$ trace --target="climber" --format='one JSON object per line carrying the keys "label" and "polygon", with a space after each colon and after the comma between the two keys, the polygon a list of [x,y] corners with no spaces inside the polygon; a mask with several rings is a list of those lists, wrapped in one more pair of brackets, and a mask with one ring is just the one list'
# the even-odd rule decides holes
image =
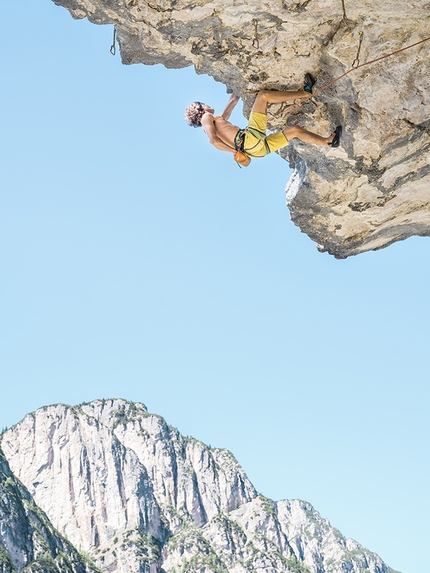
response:
{"label": "climber", "polygon": [[338,147],[343,128],[339,125],[329,137],[324,137],[308,131],[298,126],[287,127],[283,130],[266,136],[267,124],[267,108],[269,103],[279,103],[307,97],[312,93],[312,88],[316,80],[309,74],[305,74],[304,90],[294,91],[275,91],[263,90],[258,93],[251,112],[247,128],[241,129],[227,121],[240,98],[236,95],[232,94],[227,105],[221,115],[214,115],[214,109],[207,105],[200,102],[193,102],[185,111],[185,119],[190,126],[197,127],[202,126],[211,144],[220,150],[235,154],[239,151],[243,152],[246,156],[245,162],[239,161],[243,165],[248,165],[251,157],[262,157],[287,145],[289,140],[296,137],[302,141],[308,143]]}

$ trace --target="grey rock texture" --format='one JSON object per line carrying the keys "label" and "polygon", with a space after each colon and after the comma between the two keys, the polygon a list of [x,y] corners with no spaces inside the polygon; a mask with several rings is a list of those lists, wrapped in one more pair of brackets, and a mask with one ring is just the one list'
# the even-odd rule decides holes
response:
{"label": "grey rock texture", "polygon": [[46,513],[56,528],[65,534],[74,545],[86,551],[103,572],[134,573],[244,573],[250,571],[257,573],[388,573],[393,572],[377,555],[368,551],[352,540],[346,539],[312,508],[311,504],[298,500],[274,502],[258,494],[231,453],[222,449],[208,447],[194,438],[186,438],[157,415],[149,414],[144,405],[118,400],[101,400],[75,407],[60,405],[42,408],[3,434],[2,447],[14,473],[26,486],[37,503]]}
{"label": "grey rock texture", "polygon": [[12,473],[2,451],[0,449],[0,573],[17,573],[24,570],[28,573],[41,573],[49,571],[51,573],[97,573],[97,568],[84,556],[79,554],[77,550],[63,537],[56,531],[45,514],[35,503],[28,491]]}
{"label": "grey rock texture", "polygon": [[[428,66],[430,47],[429,41],[368,67],[356,70],[316,97],[271,123],[273,130],[294,123],[328,136],[336,125],[343,124],[344,132],[341,148],[333,149],[304,145],[294,140],[281,153],[295,170],[287,188],[287,201],[293,221],[318,244],[318,248],[340,258],[383,247],[413,235],[429,236],[430,231],[430,77]],[[259,89],[296,89],[302,87],[305,72],[311,71],[318,79],[316,88],[322,87],[351,68],[356,57],[361,31],[363,35],[359,61],[364,63],[429,37],[428,17],[430,4],[427,0],[400,1],[366,0],[345,3],[347,19],[343,19],[342,0],[249,0],[236,2],[197,0],[191,3],[186,0],[54,0],[56,4],[66,7],[74,18],[87,18],[95,24],[116,24],[123,63],[163,64],[170,69],[194,65],[197,72],[210,75],[244,98],[246,116]],[[272,106],[271,114],[280,113],[279,106]]]}

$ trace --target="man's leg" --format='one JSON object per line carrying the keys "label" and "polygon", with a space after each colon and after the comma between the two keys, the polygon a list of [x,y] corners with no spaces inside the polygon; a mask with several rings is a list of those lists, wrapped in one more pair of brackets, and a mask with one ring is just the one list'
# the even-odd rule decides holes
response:
{"label": "man's leg", "polygon": [[269,103],[282,103],[288,101],[292,101],[296,99],[302,98],[309,97],[310,94],[304,90],[292,91],[277,91],[263,90],[258,93],[252,109],[253,112],[267,114],[267,107]]}
{"label": "man's leg", "polygon": [[335,134],[333,133],[328,137],[323,137],[311,132],[304,129],[298,126],[291,126],[293,127],[288,127],[283,130],[283,133],[288,140],[296,137],[302,141],[307,143],[321,145],[327,145],[333,141]]}

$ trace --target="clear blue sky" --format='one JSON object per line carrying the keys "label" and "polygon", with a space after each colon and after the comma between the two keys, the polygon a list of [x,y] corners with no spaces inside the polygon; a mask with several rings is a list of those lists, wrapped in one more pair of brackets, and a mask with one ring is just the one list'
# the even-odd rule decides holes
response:
{"label": "clear blue sky", "polygon": [[[429,504],[429,239],[414,238],[381,251],[339,261],[317,252],[314,244],[290,222],[283,189],[289,177],[289,166],[274,154],[240,171],[230,156],[212,149],[201,130],[190,129],[183,120],[183,110],[191,100],[205,101],[221,111],[227,98],[224,86],[188,70],[166,70],[162,67],[124,66],[109,53],[113,29],[76,21],[49,0],[25,0],[3,6],[1,62],[0,351],[0,427],[10,426],[41,405],[60,402],[74,404],[102,397],[119,397],[142,402],[185,434],[233,451],[260,492],[273,499],[301,498],[311,502],[332,524],[373,551],[403,573],[428,571]],[[239,105],[234,121],[243,124]]]}

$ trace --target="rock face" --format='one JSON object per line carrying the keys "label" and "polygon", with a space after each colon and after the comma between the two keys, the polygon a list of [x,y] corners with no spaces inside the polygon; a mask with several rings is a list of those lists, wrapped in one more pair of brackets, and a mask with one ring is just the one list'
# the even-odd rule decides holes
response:
{"label": "rock face", "polygon": [[0,573],[15,573],[24,569],[28,573],[32,573],[48,571],[52,573],[96,573],[97,569],[85,558],[79,554],[73,546],[56,531],[42,510],[37,506],[27,490],[16,478],[11,471],[2,451],[0,449]]}
{"label": "rock face", "polygon": [[3,435],[2,447],[14,473],[27,487],[36,502],[46,513],[56,528],[66,535],[74,545],[86,551],[102,571],[112,573],[248,573],[388,573],[393,572],[377,555],[366,550],[353,540],[346,539],[312,508],[311,504],[298,500],[274,502],[258,494],[231,453],[223,449],[209,448],[197,440],[184,437],[159,416],[148,413],[144,405],[118,400],[103,400],[75,407],[59,405],[43,408],[30,415]]}
{"label": "rock face", "polygon": [[[319,245],[319,249],[340,258],[383,247],[413,235],[429,236],[430,232],[430,77],[428,71],[430,41],[371,65],[356,70],[314,98],[271,123],[272,128],[297,124],[327,136],[338,123],[345,129],[342,144],[337,150],[306,145],[294,140],[281,153],[295,170],[287,188],[287,201],[293,221]],[[350,69],[357,56],[360,36],[362,40],[359,62],[364,63],[429,37],[428,18],[430,4],[427,0],[393,1],[377,0],[345,1],[346,15],[344,19],[341,0],[249,0],[237,2],[197,0],[191,3],[184,0],[54,0],[56,4],[66,7],[74,18],[87,18],[97,24],[116,24],[123,63],[163,64],[170,69],[194,65],[197,72],[210,75],[244,98],[246,115],[259,89],[297,89],[303,87],[303,75],[310,70],[318,79],[316,88],[321,88]],[[279,114],[280,106],[272,106],[271,114]]]}

